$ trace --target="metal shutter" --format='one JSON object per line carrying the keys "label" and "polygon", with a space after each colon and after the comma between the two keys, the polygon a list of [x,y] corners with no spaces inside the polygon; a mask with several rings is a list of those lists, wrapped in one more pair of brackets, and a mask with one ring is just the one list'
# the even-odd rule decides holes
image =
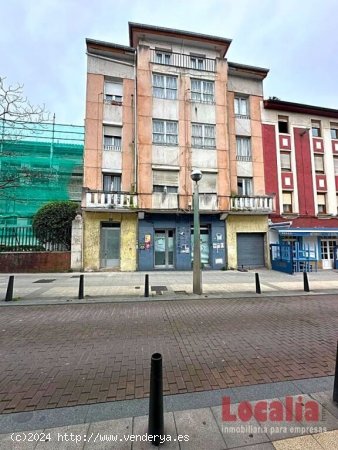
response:
{"label": "metal shutter", "polygon": [[217,173],[209,173],[203,172],[202,178],[198,184],[200,193],[217,193],[217,187],[216,189],[217,181]]}
{"label": "metal shutter", "polygon": [[175,186],[178,186],[178,182],[179,180],[178,178],[179,172],[177,171],[154,170],[153,171],[153,185]]}
{"label": "metal shutter", "polygon": [[244,267],[248,268],[259,267],[265,266],[264,255],[264,233],[237,233],[237,253],[238,267]]}

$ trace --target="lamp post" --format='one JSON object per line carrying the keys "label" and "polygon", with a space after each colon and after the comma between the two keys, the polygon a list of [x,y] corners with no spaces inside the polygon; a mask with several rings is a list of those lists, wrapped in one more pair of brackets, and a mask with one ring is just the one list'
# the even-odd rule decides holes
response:
{"label": "lamp post", "polygon": [[202,294],[201,265],[200,242],[200,232],[199,209],[199,196],[198,183],[202,177],[202,171],[195,169],[191,173],[191,178],[194,182],[193,204],[194,220],[194,247],[193,270],[193,293],[200,295]]}

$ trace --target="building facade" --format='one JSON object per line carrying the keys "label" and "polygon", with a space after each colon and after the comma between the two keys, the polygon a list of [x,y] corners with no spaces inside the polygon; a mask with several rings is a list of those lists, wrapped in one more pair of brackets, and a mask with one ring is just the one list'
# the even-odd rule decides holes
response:
{"label": "building facade", "polygon": [[52,123],[22,123],[3,120],[0,125],[0,227],[30,227],[33,217],[39,208],[48,202],[59,200],[72,200],[80,202],[83,182],[84,126]]}
{"label": "building facade", "polygon": [[276,100],[265,100],[262,104],[262,120],[266,192],[275,195],[275,211],[270,216],[270,243],[282,242],[291,244],[295,258],[293,270],[313,270],[317,268],[329,269],[334,267],[335,249],[338,242],[338,110],[300,104]]}
{"label": "building facade", "polygon": [[265,194],[265,187],[260,103],[263,98],[262,82],[268,71],[261,68],[228,62],[226,56],[231,40],[170,29],[129,23],[130,47],[87,39],[88,68],[87,79],[83,206],[84,228],[84,270],[110,269],[133,270],[172,269],[181,270],[192,269],[193,228],[192,200],[193,186],[190,176],[192,168],[201,169],[203,176],[199,183],[201,234],[201,255],[203,267],[214,269],[263,266],[269,264],[268,237],[268,213],[273,210],[273,197]]}

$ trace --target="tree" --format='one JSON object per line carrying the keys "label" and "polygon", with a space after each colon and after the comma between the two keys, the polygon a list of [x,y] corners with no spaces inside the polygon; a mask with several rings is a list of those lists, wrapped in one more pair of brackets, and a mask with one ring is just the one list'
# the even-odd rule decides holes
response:
{"label": "tree", "polygon": [[[49,114],[45,109],[45,105],[40,106],[36,106],[31,103],[24,94],[23,89],[23,85],[19,84],[13,85],[6,83],[6,77],[0,77],[0,160],[6,158],[6,163],[8,162],[8,158],[15,160],[17,156],[15,143],[23,137],[27,132],[32,133],[37,125],[43,125],[49,118]],[[15,164],[6,164],[5,168],[0,167],[0,191],[18,186],[23,183],[28,182],[37,175],[25,167],[20,167],[19,171]],[[9,193],[5,196],[11,196]]]}
{"label": "tree", "polygon": [[48,244],[52,247],[55,246],[63,246],[65,250],[70,250],[71,246],[71,226],[77,212],[79,206],[77,203],[70,201],[54,201],[42,206],[35,215],[33,221],[33,229],[37,238],[38,238],[41,243]]}

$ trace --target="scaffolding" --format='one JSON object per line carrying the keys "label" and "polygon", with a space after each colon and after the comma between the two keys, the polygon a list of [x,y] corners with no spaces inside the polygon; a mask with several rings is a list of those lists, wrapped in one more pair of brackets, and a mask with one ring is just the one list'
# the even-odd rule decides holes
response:
{"label": "scaffolding", "polygon": [[81,198],[83,171],[84,127],[75,125],[57,124],[54,119],[52,123],[14,123],[10,121],[0,120],[0,227],[7,226],[30,226],[34,215],[40,207],[51,201],[62,200],[72,200],[80,202]]}

